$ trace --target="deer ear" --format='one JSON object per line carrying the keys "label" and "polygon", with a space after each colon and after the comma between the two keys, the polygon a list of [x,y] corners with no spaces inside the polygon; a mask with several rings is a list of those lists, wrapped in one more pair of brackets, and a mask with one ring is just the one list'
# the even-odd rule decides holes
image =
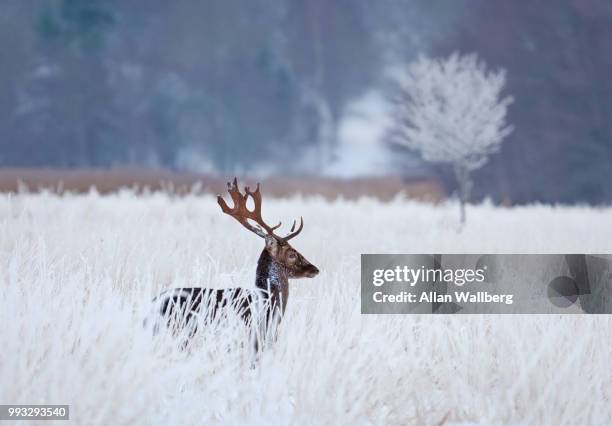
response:
{"label": "deer ear", "polygon": [[277,239],[271,236],[266,236],[265,241],[265,246],[270,255],[274,257],[277,255],[279,247],[279,243],[278,243]]}

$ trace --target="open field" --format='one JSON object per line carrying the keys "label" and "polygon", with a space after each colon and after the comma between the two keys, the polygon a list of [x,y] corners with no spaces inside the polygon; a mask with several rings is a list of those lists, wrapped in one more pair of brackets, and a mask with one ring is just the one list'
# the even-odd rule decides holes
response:
{"label": "open field", "polygon": [[261,425],[428,425],[461,423],[527,425],[599,425],[612,423],[612,319],[608,316],[361,316],[359,298],[359,253],[462,252],[516,253],[611,252],[612,243],[612,208],[534,206],[506,209],[483,205],[468,209],[468,225],[457,233],[458,208],[454,203],[422,204],[398,198],[387,204],[371,199],[330,202],[319,196],[264,200],[264,218],[286,222],[303,215],[306,226],[293,245],[323,271],[314,279],[293,281],[288,308],[277,343],[264,354],[254,369],[241,342],[243,334],[236,322],[203,332],[190,354],[181,352],[167,339],[153,341],[141,324],[154,295],[168,287],[252,285],[256,261],[263,243],[221,212],[212,195],[173,197],[160,193],[137,196],[128,190],[107,195],[90,194],[57,196],[49,193],[0,195],[0,348],[0,403],[70,404],[73,423],[92,425],[246,424]]}

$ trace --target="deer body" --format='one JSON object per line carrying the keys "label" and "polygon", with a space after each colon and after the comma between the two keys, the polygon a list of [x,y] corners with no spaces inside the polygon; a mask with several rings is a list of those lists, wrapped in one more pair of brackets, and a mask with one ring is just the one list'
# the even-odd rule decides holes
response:
{"label": "deer body", "polygon": [[[267,226],[261,217],[261,197],[258,184],[256,191],[252,192],[246,187],[244,196],[239,192],[235,178],[232,186],[228,182],[228,190],[234,201],[234,207],[230,209],[220,195],[217,200],[223,212],[235,218],[244,226],[265,240],[265,246],[258,260],[254,289],[241,287],[226,289],[192,288],[179,288],[166,291],[156,298],[159,308],[159,314],[170,322],[174,322],[173,329],[189,326],[191,335],[196,332],[195,319],[202,315],[210,321],[226,310],[232,309],[248,324],[256,324],[264,327],[263,332],[267,333],[270,326],[276,321],[280,321],[285,311],[289,295],[289,279],[316,276],[319,270],[307,260],[289,244],[288,240],[296,236],[302,231],[303,220],[295,233],[295,221],[291,229],[291,234],[286,237],[280,237],[274,234],[280,223],[274,227]],[[252,212],[246,208],[247,197],[251,197],[256,204]],[[258,226],[253,226],[248,220],[256,222]]]}

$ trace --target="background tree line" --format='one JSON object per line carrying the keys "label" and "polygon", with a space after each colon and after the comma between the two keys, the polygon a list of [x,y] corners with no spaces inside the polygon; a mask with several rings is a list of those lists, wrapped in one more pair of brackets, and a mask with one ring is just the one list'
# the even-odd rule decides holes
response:
{"label": "background tree line", "polygon": [[478,53],[490,66],[506,68],[508,91],[515,99],[508,118],[515,130],[489,164],[475,174],[474,195],[514,201],[608,202],[612,197],[612,107],[611,84],[607,78],[612,70],[612,6],[605,0],[517,2],[402,0],[313,0],[306,2],[295,0],[213,0],[209,1],[113,0],[5,0],[0,7],[0,166],[104,167],[121,165],[158,166],[176,169],[191,167],[222,173],[270,171],[280,174],[318,174],[336,154],[337,130],[348,104],[371,89],[386,91],[388,70],[411,62],[420,53],[443,56],[455,50]]}

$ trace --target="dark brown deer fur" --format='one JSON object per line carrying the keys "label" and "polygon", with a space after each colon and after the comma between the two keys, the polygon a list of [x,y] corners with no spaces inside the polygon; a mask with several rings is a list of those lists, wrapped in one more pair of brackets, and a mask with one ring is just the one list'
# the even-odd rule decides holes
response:
{"label": "dark brown deer fur", "polygon": [[[289,279],[306,277],[311,278],[317,275],[319,270],[307,260],[289,244],[288,240],[298,235],[303,227],[303,219],[299,228],[295,231],[295,221],[291,229],[291,234],[286,237],[279,237],[273,233],[280,225],[269,227],[261,217],[261,196],[258,185],[256,191],[252,192],[246,187],[244,196],[239,192],[236,178],[232,184],[228,183],[228,190],[234,202],[234,207],[230,208],[219,195],[218,202],[223,212],[233,217],[250,230],[265,239],[265,246],[259,258],[256,271],[255,289],[243,288],[218,289],[198,288],[179,288],[166,291],[156,298],[161,316],[167,319],[168,323],[175,332],[184,327],[189,327],[191,336],[196,330],[196,323],[199,316],[204,316],[206,320],[215,319],[222,312],[232,308],[248,325],[255,321],[254,315],[257,310],[257,323],[264,326],[265,333],[274,321],[280,321],[285,311],[289,295]],[[246,204],[248,197],[252,197],[255,204],[254,210],[248,210]],[[249,220],[254,221],[258,226],[252,225]]]}

